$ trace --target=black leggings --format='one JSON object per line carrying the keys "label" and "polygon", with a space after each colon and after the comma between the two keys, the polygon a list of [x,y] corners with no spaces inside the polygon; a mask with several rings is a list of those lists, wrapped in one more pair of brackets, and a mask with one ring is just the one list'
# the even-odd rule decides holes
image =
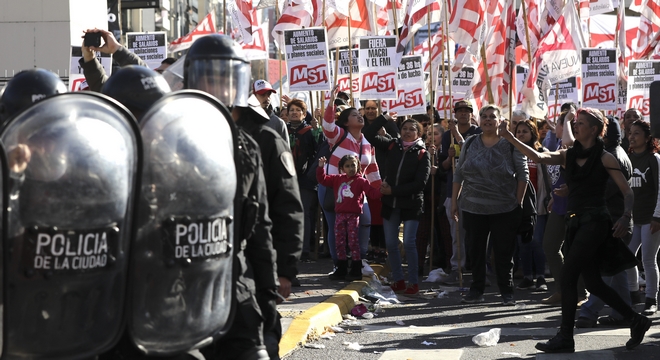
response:
{"label": "black leggings", "polygon": [[610,222],[594,221],[581,225],[578,229],[568,252],[565,256],[561,277],[562,311],[561,333],[572,338],[578,298],[577,286],[580,273],[583,277],[584,282],[588,291],[601,299],[607,304],[628,319],[635,315],[635,311],[610,287],[603,282],[599,267],[601,260],[599,251],[610,231]]}

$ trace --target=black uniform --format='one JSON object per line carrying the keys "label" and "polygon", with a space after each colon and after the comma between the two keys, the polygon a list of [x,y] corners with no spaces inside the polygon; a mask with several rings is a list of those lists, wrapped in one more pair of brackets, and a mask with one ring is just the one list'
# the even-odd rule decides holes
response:
{"label": "black uniform", "polygon": [[[303,212],[293,158],[288,145],[281,136],[269,127],[265,126],[268,120],[254,113],[250,110],[244,110],[236,124],[252,136],[259,145],[264,163],[264,173],[268,195],[269,215],[273,223],[271,232],[273,240],[273,245],[277,253],[277,272],[279,277],[284,277],[293,282],[297,273],[296,263],[300,256],[302,248],[303,230]],[[278,343],[282,335],[279,318],[274,301],[266,302],[263,298],[258,298],[264,317],[265,339],[271,358],[277,358]]]}
{"label": "black uniform", "polygon": [[240,161],[236,164],[241,174],[239,207],[238,232],[237,240],[242,239],[236,244],[235,271],[238,275],[236,283],[236,308],[234,321],[228,333],[214,344],[201,351],[207,359],[252,359],[256,354],[256,350],[264,350],[262,316],[262,312],[257,302],[257,297],[262,301],[274,303],[277,297],[275,292],[278,285],[275,263],[276,255],[272,245],[271,230],[272,224],[268,214],[269,210],[261,158],[258,144],[239,128],[239,141]]}

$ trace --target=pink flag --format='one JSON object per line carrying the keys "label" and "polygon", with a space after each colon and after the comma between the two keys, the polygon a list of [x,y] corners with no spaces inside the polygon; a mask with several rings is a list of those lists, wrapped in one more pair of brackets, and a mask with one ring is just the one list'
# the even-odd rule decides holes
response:
{"label": "pink flag", "polygon": [[203,36],[216,33],[216,29],[214,21],[215,17],[215,12],[211,11],[191,32],[186,35],[171,42],[168,48],[168,52],[175,52],[184,50],[189,48],[196,39]]}

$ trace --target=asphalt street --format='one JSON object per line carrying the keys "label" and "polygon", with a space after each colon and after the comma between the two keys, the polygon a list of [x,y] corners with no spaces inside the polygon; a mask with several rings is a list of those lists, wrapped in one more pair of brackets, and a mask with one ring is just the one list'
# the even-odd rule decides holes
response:
{"label": "asphalt street", "polygon": [[[658,315],[652,317],[655,321],[642,344],[632,351],[625,350],[625,343],[629,338],[629,329],[604,328],[599,326],[592,329],[575,329],[576,353],[552,355],[537,352],[534,347],[537,342],[547,340],[556,333],[560,318],[560,308],[540,304],[541,299],[548,296],[549,292],[535,292],[519,290],[515,292],[517,306],[502,306],[496,285],[486,287],[485,303],[476,305],[459,304],[463,293],[456,287],[443,287],[438,284],[422,282],[420,294],[425,290],[448,291],[446,296],[428,299],[421,296],[410,297],[398,296],[401,304],[386,306],[371,319],[361,319],[344,326],[345,333],[329,331],[321,338],[314,336],[309,338],[306,347],[298,348],[287,356],[286,360],[311,359],[459,359],[463,360],[482,359],[515,359],[519,358],[558,359],[660,359],[660,331]],[[300,275],[302,286],[298,291],[304,293],[306,287],[319,289],[325,281],[322,277],[328,264],[324,260],[314,264],[307,264],[301,268],[319,269],[308,279],[305,274]],[[491,347],[479,347],[472,342],[473,336],[495,328],[501,329],[501,336],[496,345]],[[602,315],[609,314],[610,308],[605,308]],[[548,278],[550,290],[555,286]],[[329,287],[340,286],[340,283],[332,283]],[[643,306],[638,304],[637,310],[641,311]],[[466,275],[466,285],[471,280]]]}

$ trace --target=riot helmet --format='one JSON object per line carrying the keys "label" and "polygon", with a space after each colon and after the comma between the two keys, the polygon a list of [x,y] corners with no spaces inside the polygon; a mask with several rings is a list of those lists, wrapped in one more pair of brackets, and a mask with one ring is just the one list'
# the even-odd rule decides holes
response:
{"label": "riot helmet", "polygon": [[194,42],[187,53],[184,65],[184,88],[202,90],[214,96],[227,106],[247,107],[250,88],[250,80],[251,74],[250,65],[240,45],[234,41],[229,36],[220,34],[211,34],[198,39]]}
{"label": "riot helmet", "polygon": [[155,102],[166,94],[171,92],[170,87],[162,76],[153,70],[143,66],[133,65],[127,65],[117,71],[106,81],[101,90],[102,93],[111,97],[118,101],[128,108],[138,120],[151,106]]}
{"label": "riot helmet", "polygon": [[2,92],[0,92],[0,125],[4,124],[9,118],[28,108],[34,103],[52,95],[67,92],[67,88],[60,78],[55,74],[47,70],[39,68],[25,70],[18,73],[8,82]]}

